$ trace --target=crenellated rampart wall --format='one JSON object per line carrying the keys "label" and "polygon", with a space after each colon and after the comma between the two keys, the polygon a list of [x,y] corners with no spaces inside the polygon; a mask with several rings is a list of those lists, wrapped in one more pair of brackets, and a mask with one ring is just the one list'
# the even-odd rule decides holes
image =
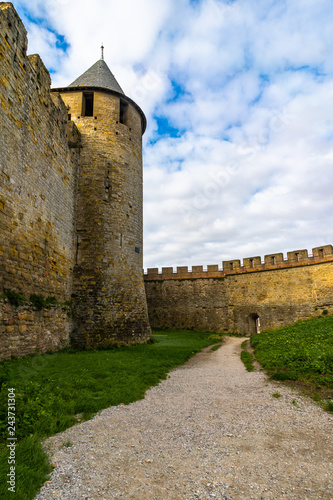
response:
{"label": "crenellated rampart wall", "polygon": [[211,278],[224,277],[228,275],[239,274],[270,270],[303,266],[316,264],[333,260],[333,245],[326,245],[312,249],[312,255],[308,255],[308,250],[298,250],[287,252],[287,259],[284,259],[283,253],[265,255],[263,262],[260,256],[244,258],[242,266],[240,260],[230,260],[222,262],[222,268],[217,265],[208,265],[206,269],[202,265],[192,266],[191,270],[186,266],[178,266],[175,273],[173,267],[162,267],[161,272],[156,268],[148,268],[145,274],[145,280],[183,279],[198,278]]}
{"label": "crenellated rampart wall", "polygon": [[266,255],[262,263],[261,257],[244,258],[242,266],[240,260],[223,261],[221,270],[218,265],[209,265],[204,271],[203,266],[193,266],[191,271],[186,267],[177,267],[176,273],[172,268],[162,268],[161,274],[157,268],[150,268],[145,275],[145,282],[150,322],[153,328],[194,329],[222,332],[252,333],[256,330],[271,329],[325,313],[333,314],[333,245],[312,248],[312,256],[305,250],[298,250],[287,253],[287,260],[282,253]]}

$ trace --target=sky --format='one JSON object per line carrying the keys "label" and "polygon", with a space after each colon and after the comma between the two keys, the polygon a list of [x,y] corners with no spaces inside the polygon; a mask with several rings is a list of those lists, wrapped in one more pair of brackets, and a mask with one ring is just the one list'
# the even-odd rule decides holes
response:
{"label": "sky", "polygon": [[53,87],[67,86],[100,58],[101,41],[105,46],[104,59],[126,94],[139,104],[149,121],[143,139],[144,189],[144,268],[151,267],[220,264],[224,261],[281,252],[306,249],[333,243],[333,168],[333,0],[21,0],[13,1],[14,5],[28,30],[28,54],[39,53],[51,74]]}

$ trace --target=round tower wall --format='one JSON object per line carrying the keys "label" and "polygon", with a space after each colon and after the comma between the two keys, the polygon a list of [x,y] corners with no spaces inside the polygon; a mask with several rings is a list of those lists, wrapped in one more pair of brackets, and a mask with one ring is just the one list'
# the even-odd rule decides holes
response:
{"label": "round tower wall", "polygon": [[92,116],[82,116],[85,110],[85,97],[83,92],[74,91],[61,93],[71,118],[76,124],[81,133],[82,146],[80,158],[80,169],[78,177],[76,223],[77,242],[76,261],[74,276],[75,313],[77,318],[77,327],[73,340],[79,345],[90,347],[104,346],[116,342],[132,343],[146,341],[150,336],[150,331],[143,278],[142,260],[142,123],[140,114],[134,107],[119,95],[98,91],[94,92]]}

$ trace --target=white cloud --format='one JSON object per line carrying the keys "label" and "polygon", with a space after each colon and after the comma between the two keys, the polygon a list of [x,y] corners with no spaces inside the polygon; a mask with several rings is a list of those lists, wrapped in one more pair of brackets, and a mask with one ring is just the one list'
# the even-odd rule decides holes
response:
{"label": "white cloud", "polygon": [[[315,246],[333,242],[331,189],[333,178],[332,162],[333,120],[333,64],[332,59],[333,3],[329,0],[292,0],[288,2],[277,0],[203,0],[196,2],[185,0],[97,0],[93,2],[86,0],[19,0],[13,4],[31,15],[24,20],[29,31],[29,47],[40,53],[46,65],[57,70],[52,77],[55,86],[67,85],[98,59],[100,43],[104,42],[106,60],[125,92],[141,106],[148,118],[148,127],[144,139],[144,187],[145,267],[220,263],[222,260]],[[56,32],[64,36],[70,47],[65,54],[56,45]],[[168,131],[157,127],[167,123],[179,131],[177,138],[168,136]],[[34,16],[41,20],[33,24]]]}

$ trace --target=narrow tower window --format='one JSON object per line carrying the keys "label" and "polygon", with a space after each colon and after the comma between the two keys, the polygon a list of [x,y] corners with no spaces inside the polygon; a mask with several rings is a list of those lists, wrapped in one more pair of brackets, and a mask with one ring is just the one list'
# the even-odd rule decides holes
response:
{"label": "narrow tower window", "polygon": [[120,109],[119,122],[123,124],[127,125],[128,113],[128,103],[122,100],[120,100]]}
{"label": "narrow tower window", "polygon": [[84,92],[83,94],[82,111],[82,116],[93,116],[94,95],[92,92],[88,93]]}

